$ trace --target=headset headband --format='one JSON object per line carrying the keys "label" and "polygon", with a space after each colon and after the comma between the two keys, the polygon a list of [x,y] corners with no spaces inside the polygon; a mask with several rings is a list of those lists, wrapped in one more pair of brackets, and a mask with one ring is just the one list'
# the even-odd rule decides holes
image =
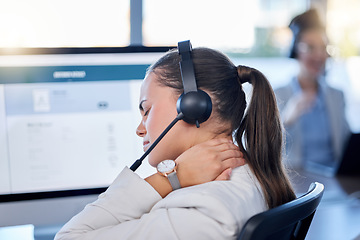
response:
{"label": "headset headband", "polygon": [[186,41],[178,42],[178,50],[181,57],[180,65],[180,69],[183,83],[184,92],[185,94],[189,92],[197,92],[197,87],[194,70],[194,66],[192,60],[191,51],[192,53],[192,48],[191,44],[189,40]]}

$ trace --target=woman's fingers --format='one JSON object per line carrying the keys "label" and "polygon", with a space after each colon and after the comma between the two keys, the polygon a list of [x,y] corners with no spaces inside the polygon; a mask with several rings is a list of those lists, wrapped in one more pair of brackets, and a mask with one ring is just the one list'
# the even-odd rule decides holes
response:
{"label": "woman's fingers", "polygon": [[209,155],[213,157],[211,158],[214,162],[214,164],[219,166],[216,166],[221,172],[228,168],[235,168],[241,166],[245,164],[244,154],[240,151],[238,146],[237,146],[229,140],[227,139],[214,139],[207,142],[206,143],[210,147],[209,149],[212,153]]}
{"label": "woman's fingers", "polygon": [[232,170],[231,168],[228,168],[224,170],[215,180],[216,181],[223,181],[230,180],[231,176]]}
{"label": "woman's fingers", "polygon": [[246,162],[244,158],[240,158],[239,157],[235,158],[229,158],[223,161],[222,160],[221,166],[222,164],[222,169],[235,168],[242,166],[245,164],[246,164]]}
{"label": "woman's fingers", "polygon": [[222,138],[218,139],[213,139],[206,142],[202,143],[196,146],[200,146],[209,147],[215,151],[219,152],[224,151],[231,150],[237,150],[240,148],[234,144],[231,140],[225,138]]}

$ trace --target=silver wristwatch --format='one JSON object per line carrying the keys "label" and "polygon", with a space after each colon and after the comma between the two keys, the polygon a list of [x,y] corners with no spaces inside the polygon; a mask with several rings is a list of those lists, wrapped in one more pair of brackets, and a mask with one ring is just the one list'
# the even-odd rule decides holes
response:
{"label": "silver wristwatch", "polygon": [[177,166],[176,162],[173,160],[164,160],[157,165],[157,171],[162,175],[168,178],[173,190],[175,190],[181,188],[181,186],[176,172]]}

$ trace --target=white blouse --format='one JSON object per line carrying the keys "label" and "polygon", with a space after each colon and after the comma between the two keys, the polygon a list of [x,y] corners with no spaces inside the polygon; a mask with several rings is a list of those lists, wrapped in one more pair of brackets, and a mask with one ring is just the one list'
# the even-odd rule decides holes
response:
{"label": "white blouse", "polygon": [[82,212],[72,218],[56,235],[55,240],[82,239],[86,240],[95,239],[107,240],[116,239],[154,239],[158,240],[165,239],[195,239],[199,240],[220,239],[235,239],[245,222],[252,216],[268,209],[259,183],[247,164],[233,170],[230,181],[216,181],[176,190],[172,192],[163,199],[152,186],[129,169],[125,168],[105,192],[101,194],[96,201],[86,206]]}

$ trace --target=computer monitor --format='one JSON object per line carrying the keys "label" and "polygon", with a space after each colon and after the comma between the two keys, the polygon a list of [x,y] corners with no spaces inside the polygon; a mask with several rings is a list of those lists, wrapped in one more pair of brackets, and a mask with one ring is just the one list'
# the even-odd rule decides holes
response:
{"label": "computer monitor", "polygon": [[[88,203],[95,200],[98,194],[103,192],[125,166],[129,166],[143,154],[142,140],[134,133],[141,118],[138,110],[140,84],[145,75],[146,68],[163,54],[163,49],[153,52],[124,52],[57,54],[0,55],[0,227],[25,224],[40,226],[65,223]],[[145,162],[136,172],[141,176],[147,176],[155,171]]]}

